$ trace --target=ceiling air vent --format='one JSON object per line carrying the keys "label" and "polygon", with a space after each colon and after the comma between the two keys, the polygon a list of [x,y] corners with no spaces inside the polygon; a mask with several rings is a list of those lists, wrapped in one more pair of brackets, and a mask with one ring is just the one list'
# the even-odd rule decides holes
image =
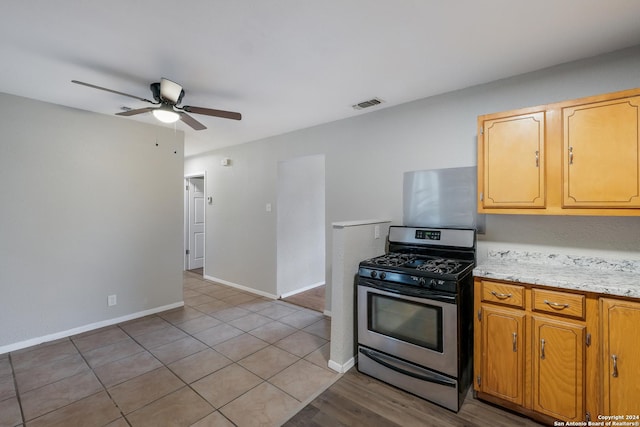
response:
{"label": "ceiling air vent", "polygon": [[374,98],[369,100],[358,103],[352,106],[355,110],[360,110],[378,105],[385,101],[378,98]]}

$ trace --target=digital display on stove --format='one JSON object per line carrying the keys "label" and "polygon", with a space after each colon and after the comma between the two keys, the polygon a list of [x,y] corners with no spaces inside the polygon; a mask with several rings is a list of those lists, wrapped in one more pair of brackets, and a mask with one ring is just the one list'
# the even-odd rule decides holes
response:
{"label": "digital display on stove", "polygon": [[424,240],[440,240],[441,238],[441,232],[439,231],[427,230],[416,230],[415,234],[415,238],[417,239]]}

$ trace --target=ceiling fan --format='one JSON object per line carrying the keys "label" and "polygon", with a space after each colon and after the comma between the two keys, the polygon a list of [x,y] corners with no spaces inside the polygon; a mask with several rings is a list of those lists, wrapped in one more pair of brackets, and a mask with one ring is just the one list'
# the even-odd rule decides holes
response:
{"label": "ceiling fan", "polygon": [[181,85],[162,77],[160,82],[151,83],[150,88],[155,101],[87,83],[75,80],[72,80],[73,83],[129,97],[155,105],[158,107],[148,107],[124,111],[116,114],[122,116],[130,116],[150,112],[159,120],[165,123],[172,123],[178,120],[181,120],[195,130],[203,130],[207,128],[204,125],[186,113],[191,113],[237,120],[241,120],[241,114],[236,112],[227,111],[193,106],[179,106],[185,93]]}

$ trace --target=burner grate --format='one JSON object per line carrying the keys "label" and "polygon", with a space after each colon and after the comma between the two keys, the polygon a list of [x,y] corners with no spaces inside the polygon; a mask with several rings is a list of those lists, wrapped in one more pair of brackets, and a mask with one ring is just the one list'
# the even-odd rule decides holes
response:
{"label": "burner grate", "polygon": [[410,254],[398,253],[387,253],[387,254],[380,256],[369,261],[374,265],[383,266],[396,267],[401,266],[407,263],[415,261],[415,256]]}
{"label": "burner grate", "polygon": [[429,272],[433,273],[444,274],[451,274],[455,273],[461,269],[462,265],[463,264],[458,261],[450,259],[445,259],[442,258],[438,259],[430,259],[421,264],[416,267],[416,270]]}

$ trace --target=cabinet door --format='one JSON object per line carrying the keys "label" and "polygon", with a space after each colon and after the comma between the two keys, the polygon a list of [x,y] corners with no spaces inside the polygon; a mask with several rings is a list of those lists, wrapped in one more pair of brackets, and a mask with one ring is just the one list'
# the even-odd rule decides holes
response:
{"label": "cabinet door", "polygon": [[638,346],[640,342],[640,303],[602,298],[601,303],[601,317],[603,324],[602,332],[603,370],[604,407],[602,413],[606,415],[637,415],[640,411],[640,350]]}
{"label": "cabinet door", "polygon": [[562,108],[563,138],[563,169],[564,176],[563,207],[620,208],[636,208],[640,206],[640,97],[636,96],[608,101],[571,106]]}
{"label": "cabinet door", "polygon": [[481,128],[482,136],[483,188],[480,189],[483,208],[545,208],[545,176],[544,171],[545,161],[545,111],[538,112],[484,121]]}
{"label": "cabinet door", "polygon": [[482,391],[519,405],[524,404],[523,393],[525,339],[524,332],[524,312],[516,310],[499,309],[486,305],[482,305],[482,353],[481,387]]}
{"label": "cabinet door", "polygon": [[558,419],[569,421],[583,420],[585,415],[584,403],[585,351],[585,335],[586,327],[582,325],[540,318],[532,316],[533,334],[533,409]]}

